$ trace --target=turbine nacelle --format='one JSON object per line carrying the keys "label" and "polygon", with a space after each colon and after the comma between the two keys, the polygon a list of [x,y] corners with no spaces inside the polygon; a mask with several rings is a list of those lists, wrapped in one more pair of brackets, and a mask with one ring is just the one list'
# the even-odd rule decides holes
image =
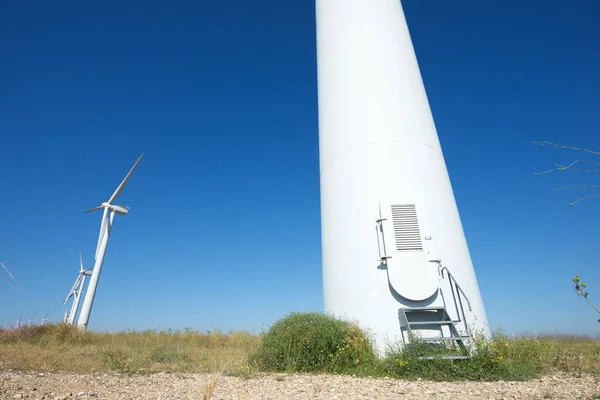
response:
{"label": "turbine nacelle", "polygon": [[103,203],[103,206],[107,207],[110,211],[114,212],[120,215],[126,215],[128,212],[130,207],[118,205],[111,205],[107,203]]}
{"label": "turbine nacelle", "polygon": [[85,212],[87,213],[103,209],[113,212],[120,215],[126,215],[129,211],[129,207],[125,206],[118,205],[114,205],[107,202],[103,202],[101,206],[96,207]]}

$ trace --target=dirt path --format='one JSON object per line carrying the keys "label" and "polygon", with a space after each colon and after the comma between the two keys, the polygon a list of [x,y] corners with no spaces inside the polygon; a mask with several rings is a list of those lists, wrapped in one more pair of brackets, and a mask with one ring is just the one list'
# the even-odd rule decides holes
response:
{"label": "dirt path", "polygon": [[457,399],[600,399],[600,380],[594,377],[574,378],[556,376],[527,382],[464,382],[438,383],[422,381],[411,382],[388,379],[367,379],[337,376],[290,375],[264,375],[250,379],[202,374],[158,374],[143,376],[132,376],[113,374],[90,374],[84,375],[49,373],[42,374],[10,371],[0,371],[0,399],[124,399],[202,399],[205,393],[213,386],[211,399],[281,399],[285,400],[300,399]]}

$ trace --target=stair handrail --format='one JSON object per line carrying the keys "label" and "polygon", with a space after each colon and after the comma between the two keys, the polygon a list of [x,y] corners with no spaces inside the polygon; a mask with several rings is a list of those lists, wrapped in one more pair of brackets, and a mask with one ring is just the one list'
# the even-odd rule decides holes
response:
{"label": "stair handrail", "polygon": [[[458,323],[461,319],[461,313],[467,334],[469,333],[469,329],[466,321],[466,317],[461,297],[461,293],[464,298],[465,298],[470,312],[472,308],[470,300],[449,270],[445,265],[441,270],[441,275],[444,279],[444,272],[446,270],[449,281],[457,314],[459,318]],[[453,283],[456,288],[458,293],[458,304],[457,303],[457,297],[453,285]],[[460,310],[459,312],[458,305],[460,304]]]}

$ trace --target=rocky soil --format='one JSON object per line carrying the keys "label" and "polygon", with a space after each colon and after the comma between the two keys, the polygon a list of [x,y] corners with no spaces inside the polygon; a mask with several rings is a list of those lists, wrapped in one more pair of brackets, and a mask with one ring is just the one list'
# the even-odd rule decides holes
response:
{"label": "rocky soil", "polygon": [[221,375],[195,374],[157,374],[142,376],[97,373],[83,375],[60,373],[37,373],[6,370],[0,372],[0,399],[48,399],[52,400],[91,399],[259,399],[447,399],[600,399],[600,379],[591,376],[580,378],[556,376],[525,382],[450,382],[404,381],[389,379],[367,379],[342,376],[290,375],[269,374],[246,379]]}

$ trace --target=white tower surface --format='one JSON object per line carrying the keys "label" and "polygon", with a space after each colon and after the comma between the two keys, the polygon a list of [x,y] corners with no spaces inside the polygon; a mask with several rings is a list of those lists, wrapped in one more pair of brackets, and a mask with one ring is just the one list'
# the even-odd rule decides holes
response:
{"label": "white tower surface", "polygon": [[[454,327],[455,339],[478,333],[490,336],[489,327],[446,166],[400,0],[316,0],[319,134],[320,157],[324,307],[326,313],[354,320],[374,334],[378,349],[383,352],[387,345],[407,343],[409,330],[432,339],[453,334],[447,330]],[[449,318],[453,323],[444,325]]]}

